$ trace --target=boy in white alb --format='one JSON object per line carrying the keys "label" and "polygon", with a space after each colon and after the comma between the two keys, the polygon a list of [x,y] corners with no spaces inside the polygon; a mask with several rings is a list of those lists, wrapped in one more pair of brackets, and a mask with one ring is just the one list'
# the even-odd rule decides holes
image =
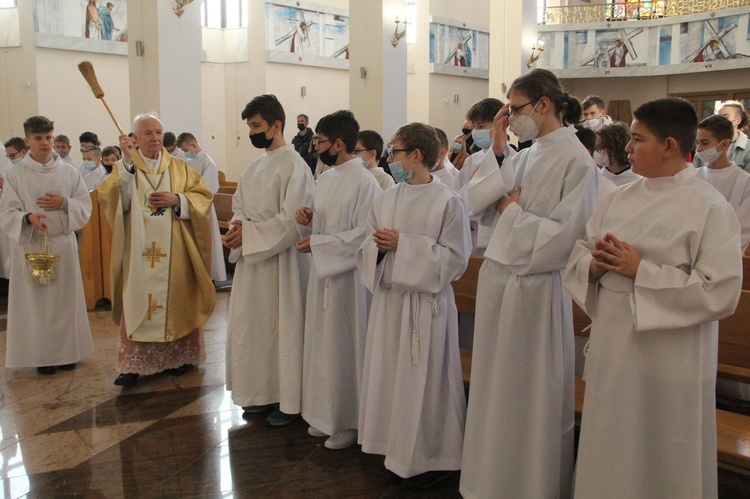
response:
{"label": "boy in white alb", "polygon": [[434,128],[439,142],[440,148],[435,168],[431,170],[431,174],[439,178],[441,182],[448,187],[455,190],[455,186],[459,172],[448,159],[447,157],[449,145],[446,133],[442,129]]}
{"label": "boy in white alb", "polygon": [[360,130],[356,147],[354,151],[364,164],[367,169],[374,177],[378,182],[384,192],[385,191],[396,184],[393,179],[382,167],[378,166],[378,162],[382,155],[384,143],[382,138],[377,132],[370,130]]}
{"label": "boy in white alb", "polygon": [[366,170],[354,152],[358,137],[359,125],[350,111],[338,111],[322,118],[318,123],[313,141],[321,162],[331,168],[318,178],[315,188],[313,204],[297,209],[296,220],[305,236],[296,244],[299,252],[312,254],[306,306],[303,376],[302,416],[310,425],[309,433],[314,436],[329,436],[324,445],[330,449],[343,449],[356,443],[359,418],[359,405],[369,300],[365,286],[356,269],[355,256],[367,233],[367,220],[372,202],[383,192],[373,176]]}
{"label": "boy in white alb", "polygon": [[[76,241],[74,231],[86,226],[92,209],[90,196],[78,172],[53,152],[53,123],[42,115],[26,119],[24,126],[29,152],[20,163],[9,170],[5,179],[3,193],[0,203],[0,225],[11,240],[11,285],[9,289],[6,367],[36,367],[40,374],[51,375],[58,369],[71,370],[81,358],[94,352],[87,315]],[[43,235],[47,236],[48,252],[61,257],[54,267],[51,278],[33,277],[31,265],[26,261],[25,254],[43,250]]]}
{"label": "boy in white alb", "polygon": [[697,176],[710,184],[719,191],[730,204],[735,211],[741,227],[741,244],[744,253],[750,242],[750,174],[728,159],[728,152],[734,131],[731,121],[721,115],[715,115],[702,120],[698,126],[696,156],[705,164],[697,169]]}
{"label": "boy in white alb", "polygon": [[[184,151],[186,161],[196,172],[200,174],[206,187],[215,195],[219,189],[218,167],[212,158],[199,145],[195,136],[184,131],[178,137],[176,143],[178,149]],[[222,282],[227,280],[221,237],[215,209],[212,205],[211,212],[212,261],[211,275],[214,282]]]}
{"label": "boy in white alb", "polygon": [[471,251],[468,211],[463,200],[431,173],[438,159],[439,143],[433,127],[419,123],[411,123],[400,128],[391,141],[389,159],[392,171],[401,182],[374,201],[369,218],[369,232],[357,255],[357,264],[366,286],[373,292],[373,302],[368,324],[367,342],[359,417],[359,441],[364,452],[384,455],[386,469],[403,479],[404,485],[415,488],[427,487],[446,477],[453,470],[460,470],[466,407],[459,354],[457,313],[451,282],[462,274],[466,267]]}
{"label": "boy in white alb", "polygon": [[[233,402],[249,413],[259,413],[274,409],[266,419],[266,424],[282,427],[297,418],[301,409],[304,318],[304,304],[310,256],[298,253],[293,245],[300,239],[294,215],[298,206],[309,204],[313,191],[312,174],[303,159],[283,138],[285,114],[280,103],[274,95],[260,95],[250,101],[241,114],[250,129],[250,139],[254,147],[265,150],[264,154],[250,163],[240,177],[233,199],[234,218],[223,242],[231,251],[229,261],[236,262],[227,328],[226,369],[227,389],[232,391]],[[278,409],[270,406],[279,403]]]}
{"label": "boy in white alb", "polygon": [[98,146],[83,146],[81,150],[83,160],[79,168],[79,172],[84,181],[86,188],[90,191],[96,190],[106,177],[108,173],[102,164],[102,153]]}
{"label": "boy in white alb", "polygon": [[733,211],[721,194],[697,178],[694,169],[686,166],[686,158],[695,143],[697,116],[690,102],[673,98],[648,102],[635,110],[627,149],[633,169],[644,177],[611,193],[586,224],[586,237],[575,243],[562,283],[593,321],[586,364],[586,389],[574,489],[576,498],[627,497],[717,497],[717,464],[715,390],[717,362],[718,320],[732,314],[738,302],[742,278],[739,225]]}

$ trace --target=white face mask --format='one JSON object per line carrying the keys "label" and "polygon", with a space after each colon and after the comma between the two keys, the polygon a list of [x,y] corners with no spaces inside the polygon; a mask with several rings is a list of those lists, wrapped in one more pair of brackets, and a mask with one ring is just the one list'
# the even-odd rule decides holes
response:
{"label": "white face mask", "polygon": [[604,168],[610,166],[610,161],[608,155],[605,151],[594,151],[593,158],[596,163],[599,167]]}
{"label": "white face mask", "polygon": [[[530,114],[528,115],[516,115],[510,116],[508,123],[508,127],[514,134],[518,136],[519,141],[524,142],[537,138],[539,134],[539,124],[531,118]],[[532,109],[532,113],[534,112],[539,102],[538,100]]]}
{"label": "white face mask", "polygon": [[705,164],[710,164],[717,160],[722,152],[717,150],[716,146],[710,148],[702,150],[703,151],[696,152],[696,156]]}
{"label": "white face mask", "polygon": [[472,137],[475,143],[479,148],[484,150],[489,149],[492,145],[492,139],[490,136],[490,129],[476,129],[472,131]]}

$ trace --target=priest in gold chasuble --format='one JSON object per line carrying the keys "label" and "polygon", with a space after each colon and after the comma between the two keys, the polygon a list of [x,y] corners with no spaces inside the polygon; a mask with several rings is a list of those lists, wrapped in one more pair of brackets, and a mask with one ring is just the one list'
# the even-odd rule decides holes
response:
{"label": "priest in gold chasuble", "polygon": [[136,384],[139,375],[153,374],[167,370],[179,375],[189,366],[204,361],[205,354],[199,328],[209,319],[214,307],[215,289],[211,280],[211,238],[210,215],[212,196],[200,177],[184,160],[172,156],[162,147],[163,125],[156,116],[148,114],[135,117],[132,140],[124,135],[119,138],[124,158],[114,166],[112,173],[99,187],[99,199],[113,231],[111,276],[113,320],[120,326],[120,340],[118,348],[118,377],[114,384],[129,386]]}

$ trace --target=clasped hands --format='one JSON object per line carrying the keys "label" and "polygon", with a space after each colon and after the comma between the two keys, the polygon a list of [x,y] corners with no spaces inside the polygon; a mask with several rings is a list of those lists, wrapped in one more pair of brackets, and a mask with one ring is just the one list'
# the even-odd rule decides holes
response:
{"label": "clasped hands", "polygon": [[230,249],[236,249],[242,245],[242,220],[234,220],[230,223],[230,227],[227,233],[223,236],[222,240],[224,246]]}
{"label": "clasped hands", "polygon": [[589,282],[594,283],[598,281],[607,271],[611,271],[635,281],[638,268],[641,261],[641,257],[638,251],[627,242],[618,240],[612,233],[607,233],[604,238],[596,241],[594,250],[591,251],[592,259],[589,269]]}

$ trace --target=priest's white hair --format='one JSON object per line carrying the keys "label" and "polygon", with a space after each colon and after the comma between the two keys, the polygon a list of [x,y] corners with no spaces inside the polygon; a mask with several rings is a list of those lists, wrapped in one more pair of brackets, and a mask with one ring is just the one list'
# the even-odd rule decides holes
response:
{"label": "priest's white hair", "polygon": [[163,124],[158,116],[155,112],[148,112],[137,115],[134,120],[132,129],[134,133],[137,133],[141,122],[147,119],[154,119],[158,121],[163,125]]}

